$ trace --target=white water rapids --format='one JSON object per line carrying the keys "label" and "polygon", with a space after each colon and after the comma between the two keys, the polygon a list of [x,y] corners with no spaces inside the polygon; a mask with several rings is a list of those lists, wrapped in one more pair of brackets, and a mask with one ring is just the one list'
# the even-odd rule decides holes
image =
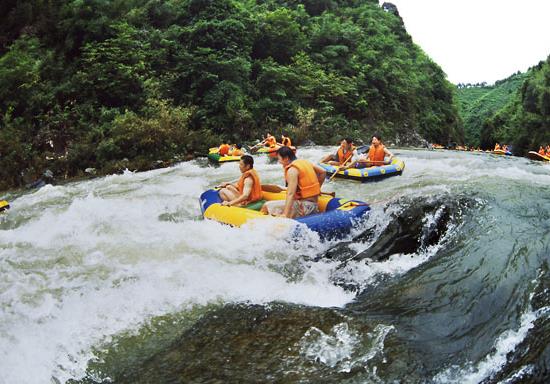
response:
{"label": "white water rapids", "polygon": [[[355,295],[334,284],[330,278],[335,266],[332,262],[307,262],[305,273],[297,278],[288,278],[277,267],[294,263],[305,263],[303,256],[314,258],[335,243],[321,243],[313,232],[298,242],[289,243],[285,233],[259,223],[238,229],[201,219],[198,198],[203,191],[221,182],[236,179],[239,174],[237,162],[211,167],[202,159],[165,169],[139,173],[132,172],[57,186],[48,186],[36,191],[16,194],[10,211],[0,216],[0,384],[37,384],[83,377],[94,347],[108,341],[119,333],[134,330],[155,316],[182,311],[197,305],[243,302],[261,304],[278,301],[325,307],[341,307],[353,300]],[[336,191],[337,195],[374,203],[371,220],[388,220],[381,207],[388,201],[397,200],[402,196],[425,196],[485,178],[495,178],[507,183],[528,179],[535,185],[550,185],[550,167],[517,159],[504,162],[490,157],[426,151],[395,150],[407,164],[403,176],[390,178],[381,182],[365,184],[344,180],[336,180],[323,186],[324,191]],[[391,275],[405,273],[428,259],[434,250],[414,258],[397,256],[385,262],[355,265],[344,279],[369,284],[378,274]],[[268,163],[265,157],[256,157],[256,167],[265,183],[283,184],[281,165]],[[299,150],[299,156],[315,161],[332,148],[313,147]]]}

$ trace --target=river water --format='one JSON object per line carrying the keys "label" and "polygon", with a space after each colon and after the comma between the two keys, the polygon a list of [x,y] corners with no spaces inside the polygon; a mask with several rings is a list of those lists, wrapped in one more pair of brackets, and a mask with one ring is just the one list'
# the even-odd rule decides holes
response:
{"label": "river water", "polygon": [[[338,179],[324,185],[322,189],[373,204],[368,219],[358,224],[351,235],[338,241],[320,242],[315,233],[306,232],[298,239],[289,240],[286,231],[265,222],[234,228],[201,219],[198,198],[202,191],[239,175],[236,162],[213,167],[201,159],[158,170],[117,175],[8,195],[12,209],[0,217],[0,383],[319,383],[505,383],[544,382],[550,380],[550,271],[550,165],[517,158],[446,151],[394,150],[407,163],[403,175],[368,184]],[[256,167],[265,183],[283,184],[281,166],[256,156]],[[298,156],[317,161],[330,147],[299,148]]]}

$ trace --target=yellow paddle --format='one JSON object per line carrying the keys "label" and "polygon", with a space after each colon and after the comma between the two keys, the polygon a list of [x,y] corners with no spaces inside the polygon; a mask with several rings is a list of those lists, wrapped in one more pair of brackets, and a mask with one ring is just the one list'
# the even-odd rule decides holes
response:
{"label": "yellow paddle", "polygon": [[3,200],[1,201],[0,202],[0,212],[1,212],[10,208],[9,203],[7,201]]}
{"label": "yellow paddle", "polygon": [[331,176],[328,181],[330,183],[337,174],[340,170],[339,168],[342,167],[346,166],[349,161],[352,160],[353,156],[353,155],[346,159],[345,161],[342,165],[338,167],[338,168]]}

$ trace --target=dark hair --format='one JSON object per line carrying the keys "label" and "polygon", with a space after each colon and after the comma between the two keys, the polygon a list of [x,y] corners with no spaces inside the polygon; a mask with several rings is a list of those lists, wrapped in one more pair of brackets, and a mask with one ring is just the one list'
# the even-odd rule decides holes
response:
{"label": "dark hair", "polygon": [[282,158],[287,158],[291,160],[292,161],[296,159],[296,158],[295,154],[293,150],[287,146],[282,146],[277,150],[277,154]]}
{"label": "dark hair", "polygon": [[372,136],[373,138],[376,137],[380,142],[382,139],[382,138],[380,134],[376,133],[375,132]]}
{"label": "dark hair", "polygon": [[347,137],[344,137],[340,140],[343,141],[345,140],[346,141],[348,145],[350,145],[354,142],[353,141],[351,138]]}
{"label": "dark hair", "polygon": [[242,145],[240,144],[236,144],[236,148],[239,149],[243,148],[242,147]]}
{"label": "dark hair", "polygon": [[248,155],[243,155],[241,158],[241,162],[242,160],[244,164],[250,166],[250,169],[252,169],[254,164],[254,161],[252,156]]}

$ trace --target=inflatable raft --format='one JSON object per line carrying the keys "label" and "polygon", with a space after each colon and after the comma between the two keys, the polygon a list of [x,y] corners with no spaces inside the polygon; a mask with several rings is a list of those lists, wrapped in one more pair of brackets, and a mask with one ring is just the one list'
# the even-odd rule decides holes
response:
{"label": "inflatable raft", "polygon": [[222,206],[218,190],[212,189],[204,192],[200,197],[201,210],[204,218],[239,227],[250,220],[258,219],[263,220],[273,220],[282,223],[287,222],[295,227],[294,235],[299,234],[299,228],[294,225],[301,222],[311,230],[316,232],[324,239],[340,237],[349,233],[354,225],[354,221],[366,215],[370,208],[366,203],[360,201],[337,198],[329,194],[322,194],[318,201],[320,213],[310,215],[293,219],[285,219],[263,214],[259,211],[266,201],[286,199],[286,191],[278,192],[262,191],[262,199],[245,207],[236,207]]}
{"label": "inflatable raft", "polygon": [[9,204],[8,202],[4,200],[0,200],[0,212],[4,211],[10,208]]}
{"label": "inflatable raft", "polygon": [[[274,147],[263,147],[258,150],[257,153],[266,154],[271,159],[277,159],[277,152],[278,150],[281,146],[278,145]],[[296,147],[292,146],[290,148],[292,149],[295,154],[296,152]]]}
{"label": "inflatable raft", "polygon": [[508,151],[500,150],[494,150],[491,152],[492,154],[501,155],[512,156],[512,152]]}
{"label": "inflatable raft", "polygon": [[242,156],[228,156],[230,155],[221,156],[218,152],[218,148],[210,148],[209,151],[208,155],[208,159],[214,162],[219,163],[232,162],[236,161],[240,161],[241,157]]}
{"label": "inflatable raft", "polygon": [[534,151],[530,151],[527,155],[528,158],[532,160],[543,161],[550,161],[550,157],[542,155],[541,155],[537,152]]}
{"label": "inflatable raft", "polygon": [[387,165],[362,168],[351,168],[344,170],[338,171],[338,167],[324,163],[318,164],[327,171],[327,176],[331,176],[337,171],[336,177],[346,178],[356,180],[363,182],[373,181],[392,176],[401,175],[405,167],[405,164],[401,159],[393,158],[391,163]]}

